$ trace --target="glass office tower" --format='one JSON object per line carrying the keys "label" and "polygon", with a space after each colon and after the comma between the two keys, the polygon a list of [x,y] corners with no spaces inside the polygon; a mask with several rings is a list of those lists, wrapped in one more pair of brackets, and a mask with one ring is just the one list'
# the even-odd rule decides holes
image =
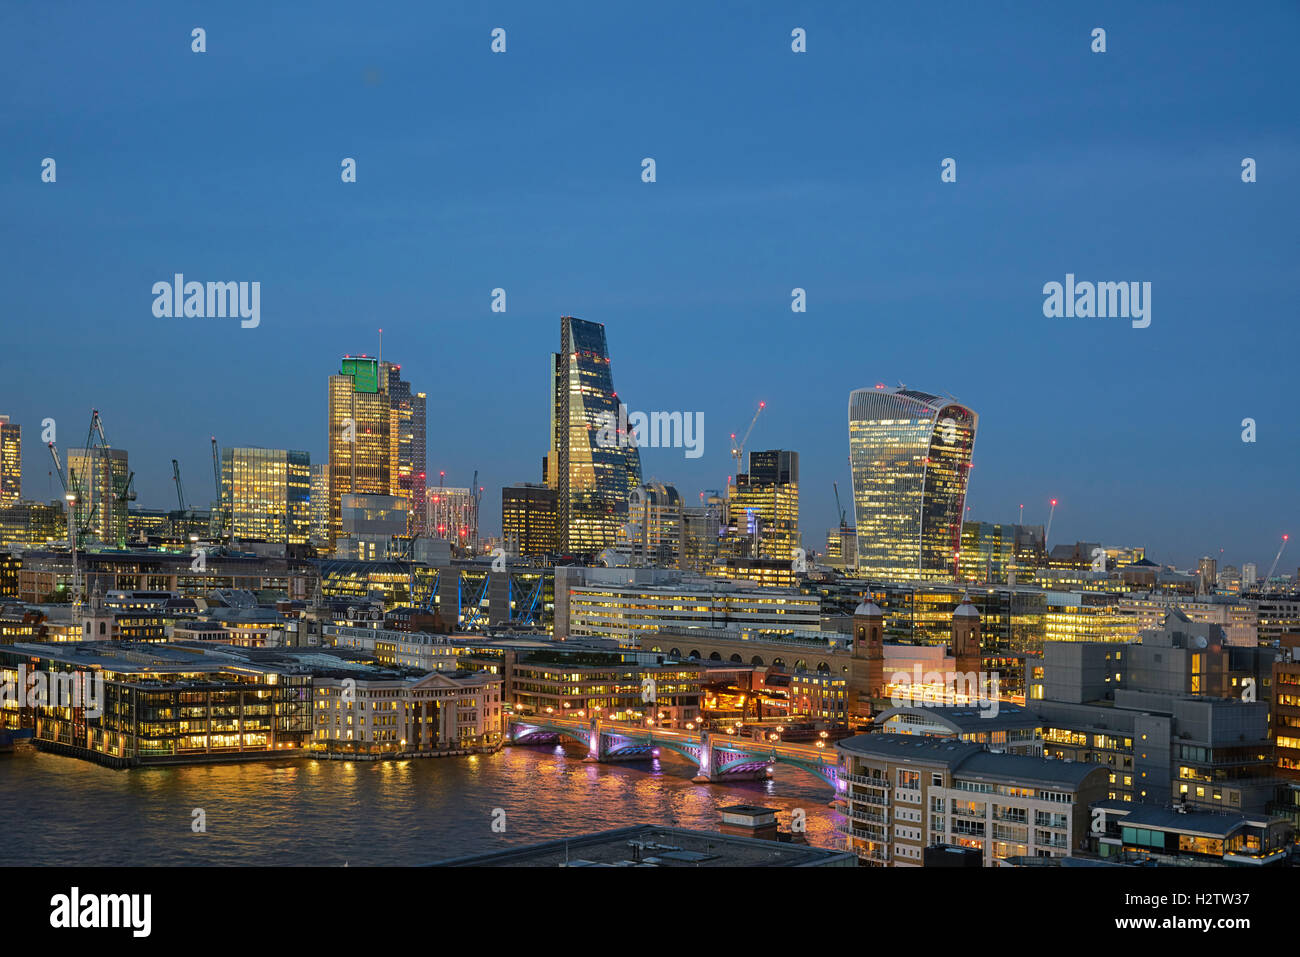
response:
{"label": "glass office tower", "polygon": [[610,422],[619,422],[619,397],[614,393],[604,325],[565,316],[561,320],[561,352],[552,356],[551,453],[548,457],[548,483],[557,491],[557,538],[560,551],[572,554],[593,554],[613,544],[618,530],[626,523],[629,492],[643,481],[639,453],[628,432],[618,431],[614,442],[598,443],[598,432]]}
{"label": "glass office tower", "polygon": [[953,580],[957,573],[964,505],[978,416],[971,410],[955,402],[915,390],[879,387],[852,391],[849,400],[849,435],[859,574],[890,580]]}
{"label": "glass office tower", "polygon": [[426,394],[413,391],[410,384],[401,378],[401,366],[383,363],[387,370],[389,402],[395,414],[397,454],[397,493],[407,501],[408,523],[407,534],[426,534]]}
{"label": "glass office tower", "polygon": [[311,466],[308,452],[277,449],[227,447],[222,450],[222,499],[228,507],[231,533],[236,539],[249,539],[277,543],[303,544],[309,539],[311,530]]}
{"label": "glass office tower", "polygon": [[381,373],[379,361],[373,358],[345,356],[341,362],[339,374],[329,376],[329,544],[330,548],[342,534],[341,499],[344,493],[399,495],[399,467],[400,429],[397,410],[393,408],[388,395],[389,376]]}
{"label": "glass office tower", "polygon": [[21,426],[10,421],[9,415],[0,415],[0,507],[15,505],[21,500],[22,483]]}

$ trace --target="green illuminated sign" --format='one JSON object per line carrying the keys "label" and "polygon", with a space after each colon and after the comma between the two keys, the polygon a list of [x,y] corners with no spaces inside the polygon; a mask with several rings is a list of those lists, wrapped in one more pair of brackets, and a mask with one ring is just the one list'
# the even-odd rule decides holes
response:
{"label": "green illuminated sign", "polygon": [[350,358],[344,357],[342,361],[340,374],[352,377],[354,393],[377,393],[379,389],[379,379],[378,360],[366,358]]}

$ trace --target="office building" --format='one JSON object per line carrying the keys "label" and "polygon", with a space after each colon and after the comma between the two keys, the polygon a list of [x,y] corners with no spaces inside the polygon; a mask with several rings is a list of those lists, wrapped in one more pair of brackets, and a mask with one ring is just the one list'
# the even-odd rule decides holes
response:
{"label": "office building", "polygon": [[376,358],[344,356],[339,373],[328,378],[328,408],[330,525],[329,544],[331,548],[342,533],[341,503],[344,493],[400,496],[398,460],[399,440],[398,411],[393,408],[387,392],[392,379]]}
{"label": "office building", "polygon": [[302,451],[248,447],[227,447],[222,450],[222,501],[227,513],[227,529],[236,540],[249,539],[271,543],[304,544],[310,536],[311,516],[311,469],[309,453]]}
{"label": "office building", "polygon": [[328,462],[310,465],[311,482],[310,523],[310,540],[318,546],[323,546],[329,541],[329,510],[330,506],[329,489],[329,469]]}
{"label": "office building", "polygon": [[965,502],[978,416],[964,405],[915,390],[879,387],[852,391],[848,402],[849,438],[859,573],[867,577],[901,580],[952,580],[956,577]]}
{"label": "office building", "polygon": [[68,528],[64,503],[60,501],[45,503],[30,501],[21,501],[9,506],[0,506],[0,547],[12,545],[42,545],[58,541],[66,543],[68,539]]}
{"label": "office building", "polygon": [[67,456],[68,486],[78,497],[74,507],[78,527],[85,527],[90,538],[104,545],[116,545],[126,541],[128,503],[134,496],[131,486],[127,450],[101,446],[69,451]]}
{"label": "office building", "polygon": [[817,630],[820,624],[820,600],[789,589],[759,589],[683,577],[668,570],[649,568],[590,568],[563,565],[555,569],[555,633],[557,637],[582,636],[614,638],[627,646],[661,629],[678,627],[695,628],[724,628],[743,627],[776,631]]}
{"label": "office building", "polygon": [[681,562],[683,527],[683,507],[681,498],[675,487],[652,481],[637,487],[629,493],[628,521],[618,532],[615,545],[601,553],[601,563],[610,566],[628,566],[651,565],[662,567],[679,567]]}
{"label": "office building", "polygon": [[477,544],[478,537],[476,489],[438,486],[429,488],[426,493],[427,503],[426,528],[428,535],[442,539],[459,548],[469,548]]}
{"label": "office building", "polygon": [[399,672],[364,675],[342,671],[317,677],[313,682],[314,714],[313,750],[352,753],[435,753],[441,751],[475,751],[492,749],[501,741],[504,718],[501,679],[487,673],[434,672],[420,676]]}
{"label": "office building", "polygon": [[9,415],[0,415],[0,508],[16,505],[22,500],[22,463],[21,426],[11,421]]}
{"label": "office building", "polygon": [[395,430],[397,494],[407,502],[405,509],[408,516],[408,528],[406,534],[423,534],[427,531],[425,506],[426,496],[426,394],[413,391],[410,383],[401,379],[401,365],[384,363],[388,379],[388,392]]}
{"label": "office building", "polygon": [[794,561],[800,546],[799,525],[798,453],[784,450],[749,452],[749,472],[737,475],[728,500],[728,534],[731,547],[723,546],[730,557],[768,559],[788,564]]}
{"label": "office building", "polygon": [[1194,807],[1256,813],[1275,801],[1279,783],[1273,764],[1269,719],[1274,649],[1231,647],[1221,626],[1194,622],[1176,609],[1167,615],[1162,629],[1143,632],[1140,643],[1088,642],[1048,642],[1041,660],[1030,665],[1026,706],[1042,721],[1045,754],[1058,758],[1107,766],[1108,798],[1127,803],[1185,802]]}
{"label": "office building", "polygon": [[551,425],[551,448],[547,457],[548,483],[557,491],[557,534],[559,551],[569,554],[593,555],[614,543],[618,530],[626,523],[629,493],[642,483],[640,455],[620,413],[621,402],[613,386],[604,325],[567,316],[561,318],[561,351],[552,356]]}
{"label": "office building", "polygon": [[700,492],[700,504],[682,507],[682,550],[680,566],[683,570],[703,575],[714,561],[719,558],[721,541],[726,529],[726,498],[717,491]]}
{"label": "office building", "polygon": [[523,483],[502,488],[502,525],[504,548],[508,554],[517,557],[543,557],[556,552],[556,490],[540,484]]}

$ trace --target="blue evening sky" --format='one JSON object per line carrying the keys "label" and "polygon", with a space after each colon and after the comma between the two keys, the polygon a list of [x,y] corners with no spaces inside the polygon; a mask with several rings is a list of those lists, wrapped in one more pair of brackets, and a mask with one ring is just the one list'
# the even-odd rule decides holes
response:
{"label": "blue evening sky", "polygon": [[[804,540],[818,548],[835,520],[833,479],[848,503],[846,404],[849,390],[882,382],[953,394],[981,414],[968,504],[978,520],[1044,522],[1049,497],[1059,498],[1052,540],[1146,545],[1154,560],[1188,565],[1202,554],[1268,566],[1282,531],[1300,532],[1295,500],[1300,434],[1295,402],[1298,158],[1297,3],[394,3],[12,3],[0,8],[0,242],[5,308],[0,409],[24,426],[25,495],[54,495],[39,420],[55,417],[62,449],[82,444],[91,407],[100,408],[111,442],[129,450],[142,505],[174,507],[170,458],[179,457],[191,500],[205,505],[212,495],[208,435],[226,444],[326,450],[326,381],[342,354],[383,351],[428,398],[428,468],[452,485],[485,484],[484,533],[499,531],[500,486],[539,477],[547,440],[547,354],[558,348],[561,314],[606,323],[616,387],[633,410],[703,411],[705,455],[645,449],[644,471],[694,498],[732,473],[727,440],[767,400],[749,447],[799,450]],[[261,281],[261,327],[241,330],[236,319],[155,319],[151,285],[180,271],[189,279]],[[1152,282],[1152,322],[1044,318],[1042,285],[1070,272],[1082,280]],[[358,183],[340,182],[341,158],[357,159]],[[791,313],[791,288],[807,289],[808,313]],[[493,27],[507,29],[507,53],[489,52]],[[1258,183],[1241,182],[1242,157],[1258,161]],[[489,311],[492,288],[506,288],[508,312]],[[957,183],[939,182],[944,157],[957,159]],[[190,52],[193,27],[207,29],[207,53]],[[657,160],[657,183],[641,182],[641,158]],[[41,183],[42,158],[57,160],[57,183]],[[807,30],[807,53],[790,51],[792,28]],[[1092,54],[1090,32],[1107,30],[1107,53]],[[1242,443],[1244,417],[1257,420],[1258,442]]]}

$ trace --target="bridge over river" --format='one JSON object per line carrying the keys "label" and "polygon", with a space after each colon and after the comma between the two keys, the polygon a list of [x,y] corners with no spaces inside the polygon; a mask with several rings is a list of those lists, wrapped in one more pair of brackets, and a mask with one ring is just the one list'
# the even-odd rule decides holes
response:
{"label": "bridge over river", "polygon": [[696,766],[697,773],[692,780],[704,783],[730,779],[766,777],[774,764],[789,765],[817,776],[838,790],[841,786],[837,754],[833,749],[812,743],[768,742],[744,739],[731,734],[701,731],[690,732],[639,726],[626,723],[542,715],[510,717],[508,728],[509,741],[521,745],[550,742],[562,738],[574,739],[587,749],[587,761],[601,762],[646,759],[666,749],[682,756]]}

